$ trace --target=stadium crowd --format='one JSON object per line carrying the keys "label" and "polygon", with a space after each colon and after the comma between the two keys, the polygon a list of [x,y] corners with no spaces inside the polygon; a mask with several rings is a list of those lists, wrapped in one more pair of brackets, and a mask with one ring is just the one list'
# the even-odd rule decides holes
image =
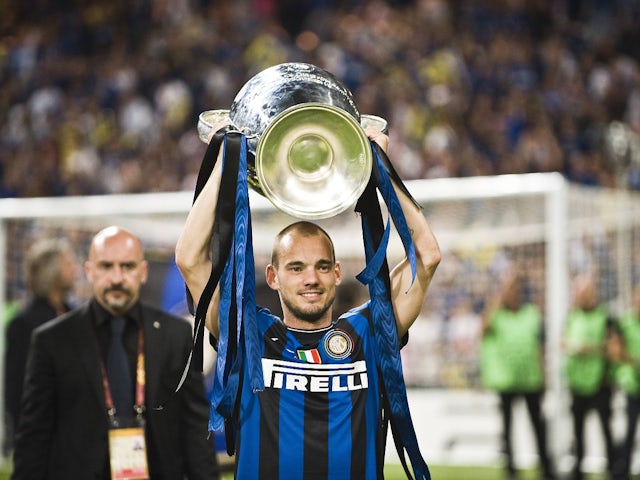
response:
{"label": "stadium crowd", "polygon": [[192,190],[204,149],[195,129],[199,112],[210,109],[228,109],[240,88],[251,76],[272,65],[290,61],[311,62],[331,72],[351,89],[361,112],[385,117],[391,126],[390,155],[404,179],[547,171],[560,171],[569,179],[583,184],[640,189],[640,2],[629,0],[498,0],[479,2],[471,0],[281,0],[67,0],[9,1],[0,3],[0,197],[20,197]]}

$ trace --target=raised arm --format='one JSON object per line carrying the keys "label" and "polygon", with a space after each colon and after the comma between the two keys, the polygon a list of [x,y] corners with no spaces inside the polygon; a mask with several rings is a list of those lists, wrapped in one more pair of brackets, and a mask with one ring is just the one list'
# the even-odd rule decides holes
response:
{"label": "raised arm", "polygon": [[[415,281],[412,286],[412,275],[410,262],[406,257],[397,265],[393,269],[390,274],[391,288],[391,296],[399,337],[404,336],[419,315],[433,276],[441,259],[441,253],[436,239],[427,221],[422,212],[404,192],[394,183],[394,189],[399,199],[415,247],[417,269]],[[388,144],[388,137],[374,129],[367,129],[368,136],[386,151]]]}
{"label": "raised arm", "polygon": [[[214,215],[220,187],[222,170],[221,149],[213,171],[194,203],[188,215],[182,232],[177,242],[175,252],[176,264],[183,277],[195,304],[197,305],[211,274],[212,264],[210,248],[212,231],[214,222]],[[219,288],[217,287],[210,303],[206,317],[206,327],[217,339],[219,331],[218,318]]]}
{"label": "raised arm", "polygon": [[415,281],[411,286],[412,273],[410,264],[407,258],[403,259],[391,272],[390,276],[391,282],[391,297],[395,314],[399,337],[404,336],[418,316],[426,297],[427,291],[437,267],[441,259],[441,253],[436,239],[432,232],[426,219],[419,208],[394,184],[395,189],[399,199],[415,246],[417,271]]}

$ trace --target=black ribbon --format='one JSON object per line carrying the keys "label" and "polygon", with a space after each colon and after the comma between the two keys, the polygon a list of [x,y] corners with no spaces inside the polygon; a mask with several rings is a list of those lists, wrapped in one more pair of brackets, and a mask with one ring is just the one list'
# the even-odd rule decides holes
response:
{"label": "black ribbon", "polygon": [[420,452],[409,410],[400,357],[396,323],[390,296],[390,280],[388,263],[381,249],[385,249],[389,230],[384,227],[376,189],[380,191],[401,237],[415,276],[415,253],[403,213],[390,183],[389,176],[393,179],[398,187],[417,205],[397,174],[383,150],[376,144],[372,142],[375,159],[369,181],[355,208],[361,215],[364,242],[367,265],[357,278],[368,285],[371,298],[371,309],[378,352],[377,366],[380,372],[384,401],[383,405],[387,411],[395,446],[407,477],[413,479],[405,458],[404,451],[408,453],[414,475],[418,479],[431,479],[429,469]]}
{"label": "black ribbon", "polygon": [[[225,160],[225,168],[223,169],[219,194],[215,210],[215,216],[211,239],[212,271],[194,312],[193,297],[186,286],[186,292],[189,309],[195,316],[193,346],[182,377],[176,391],[180,389],[186,378],[188,371],[192,362],[199,371],[203,371],[203,344],[206,314],[215,290],[227,261],[233,240],[235,209],[235,189],[238,170],[238,161],[242,136],[238,133],[227,132],[228,126],[215,132],[210,142],[203,158],[196,183],[193,202],[197,199],[214,169],[221,146],[225,143],[225,148],[228,155]],[[211,339],[214,344],[216,339]]]}

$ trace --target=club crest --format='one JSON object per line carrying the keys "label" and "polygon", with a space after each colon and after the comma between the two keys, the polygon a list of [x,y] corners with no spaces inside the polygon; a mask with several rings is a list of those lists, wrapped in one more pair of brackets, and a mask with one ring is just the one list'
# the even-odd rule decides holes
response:
{"label": "club crest", "polygon": [[324,349],[331,358],[338,359],[343,359],[348,357],[353,351],[353,342],[350,336],[344,331],[338,329],[330,331],[326,334],[323,343]]}

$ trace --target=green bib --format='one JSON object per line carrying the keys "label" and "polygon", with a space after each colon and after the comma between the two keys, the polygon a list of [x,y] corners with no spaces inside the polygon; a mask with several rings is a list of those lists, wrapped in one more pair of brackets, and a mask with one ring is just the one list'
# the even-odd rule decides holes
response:
{"label": "green bib", "polygon": [[490,328],[483,338],[480,347],[480,368],[482,384],[487,388],[504,392],[529,392],[541,390],[543,383],[543,367],[540,355],[541,321],[541,315],[535,306],[531,304],[525,304],[517,311],[512,311],[505,309],[498,309],[492,316],[490,320]]}
{"label": "green bib", "polygon": [[[607,312],[602,308],[598,308],[588,312],[577,310],[573,310],[569,312],[564,338],[569,352],[566,358],[565,371],[569,386],[572,392],[582,395],[590,395],[596,392],[600,386],[605,373],[606,363],[603,350],[606,336]],[[594,352],[587,354],[576,354],[575,350],[585,345],[594,348]]]}
{"label": "green bib", "polygon": [[626,350],[633,360],[632,364],[626,363],[616,366],[614,373],[614,377],[617,384],[627,393],[634,395],[638,395],[640,391],[640,317],[632,311],[620,317],[618,322],[623,338]]}

